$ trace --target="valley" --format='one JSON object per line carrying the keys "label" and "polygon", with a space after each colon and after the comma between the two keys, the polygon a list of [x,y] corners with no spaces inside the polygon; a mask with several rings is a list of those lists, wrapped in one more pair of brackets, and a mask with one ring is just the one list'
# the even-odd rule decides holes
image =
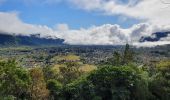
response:
{"label": "valley", "polygon": [[[4,47],[0,49],[0,59],[4,59],[8,60],[9,59],[14,59],[18,61],[22,66],[30,68],[30,67],[39,66],[46,66],[51,65],[55,62],[51,62],[51,58],[52,59],[57,56],[73,54],[79,56],[82,62],[86,64],[95,64],[97,65],[107,60],[108,59],[113,57],[113,52],[116,51],[123,53],[124,47],[122,46],[79,46],[73,45],[67,46],[63,45],[61,46],[55,46],[47,47],[43,46],[35,47],[26,46],[12,47]],[[170,59],[170,45],[166,45],[164,46],[160,46],[154,47],[148,48],[150,47],[142,47],[140,48],[132,47],[132,49],[134,52],[135,56],[136,56],[134,60],[138,63],[141,64],[143,63],[148,64],[155,61],[157,62],[157,61],[165,59]]]}

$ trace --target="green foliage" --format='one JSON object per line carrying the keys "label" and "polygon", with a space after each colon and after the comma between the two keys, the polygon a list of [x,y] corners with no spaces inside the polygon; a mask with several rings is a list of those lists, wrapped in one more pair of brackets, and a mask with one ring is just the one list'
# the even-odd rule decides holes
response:
{"label": "green foliage", "polygon": [[19,68],[14,60],[10,60],[12,61],[2,62],[0,62],[0,96],[6,96],[6,97],[10,96],[10,95],[15,97],[17,98],[21,98],[23,99],[28,96],[29,90],[30,78],[28,72],[24,68],[20,67]]}
{"label": "green foliage", "polygon": [[150,90],[155,97],[156,98],[160,99],[161,100],[169,100],[170,98],[170,61],[168,60],[166,61],[160,61],[156,66],[157,70],[157,74],[153,75],[151,79],[150,88]]}
{"label": "green foliage", "polygon": [[51,67],[47,66],[48,67],[44,67],[43,70],[44,77],[45,81],[47,81],[51,79],[58,79],[58,73],[55,73],[52,69]]}
{"label": "green foliage", "polygon": [[126,44],[123,57],[123,64],[127,64],[132,62],[133,60],[133,53],[131,49],[130,48],[129,44]]}
{"label": "green foliage", "polygon": [[69,84],[68,83],[64,89],[64,98],[65,96],[67,100],[73,99],[74,100],[95,100],[96,96],[94,90],[93,84],[91,83],[89,83],[91,82],[87,80],[87,77],[82,77],[80,78]]}
{"label": "green foliage", "polygon": [[63,79],[62,77],[61,81],[63,84],[67,84],[78,78],[80,75],[79,67],[78,67],[77,63],[73,62],[67,62],[65,67],[60,67],[60,75],[62,75]]}
{"label": "green foliage", "polygon": [[62,94],[61,95],[62,91],[62,84],[57,81],[58,80],[54,80],[50,79],[52,80],[48,80],[47,85],[48,90],[49,88],[50,94],[50,98],[53,99],[59,99],[60,98]]}
{"label": "green foliage", "polygon": [[[113,58],[109,59],[107,63],[102,64],[98,69],[94,67],[94,70],[88,69],[89,64],[84,64],[79,62],[78,56],[67,56],[59,60],[54,67],[43,67],[45,68],[37,67],[28,69],[18,66],[14,60],[8,61],[0,61],[0,100],[170,100],[170,60],[162,61],[156,64],[154,61],[156,67],[137,66],[133,64],[133,60],[134,56],[132,51],[128,45],[126,45],[125,50],[122,54],[119,52],[114,51]],[[87,71],[87,73],[83,73],[83,69]]]}
{"label": "green foliage", "polygon": [[[140,69],[136,68],[133,68],[133,66],[113,67],[107,66],[109,67],[104,67],[91,73],[91,74],[84,78],[81,78],[77,80],[72,83],[68,84],[65,89],[65,97],[72,98],[75,100],[145,100],[149,99],[149,93],[148,89],[147,78],[148,78],[146,72],[144,75],[144,71]],[[146,79],[142,78],[142,76],[146,76]]]}
{"label": "green foliage", "polygon": [[11,95],[9,95],[7,96],[0,97],[0,100],[15,100],[17,98]]}
{"label": "green foliage", "polygon": [[120,53],[115,51],[113,55],[114,59],[113,57],[113,61],[114,65],[119,66],[121,63],[121,57]]}
{"label": "green foliage", "polygon": [[[167,61],[160,61],[156,66],[158,70],[159,71],[164,75],[166,76],[167,73],[170,73],[170,60],[165,60]],[[167,77],[168,77],[168,76],[167,75]]]}
{"label": "green foliage", "polygon": [[99,64],[103,66],[104,65],[121,66],[126,65],[133,63],[134,63],[134,53],[131,49],[129,45],[130,44],[126,44],[125,49],[123,52],[124,53],[122,53],[115,51],[114,50],[113,57],[107,59],[107,61],[102,62]]}
{"label": "green foliage", "polygon": [[[145,84],[140,84],[139,86],[139,83],[144,81],[140,75],[139,71],[135,69],[134,69],[130,66],[125,66],[121,67],[106,67],[99,70],[93,73],[88,77],[94,85],[95,89],[97,95],[102,97],[102,99],[107,100],[113,99],[118,100],[129,100],[133,99],[144,100],[141,98],[147,98],[147,95],[146,93],[145,95],[146,97],[142,97],[144,96],[143,93],[147,92],[147,88],[146,90],[141,88],[139,88],[143,85],[148,86]],[[138,93],[140,94],[135,94]]]}

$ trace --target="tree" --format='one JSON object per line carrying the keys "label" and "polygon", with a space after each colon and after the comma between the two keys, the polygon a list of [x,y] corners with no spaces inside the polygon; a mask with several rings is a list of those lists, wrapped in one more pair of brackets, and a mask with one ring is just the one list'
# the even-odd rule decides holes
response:
{"label": "tree", "polygon": [[138,68],[130,66],[113,67],[107,66],[109,67],[105,67],[98,70],[89,75],[87,78],[93,85],[95,93],[97,96],[102,98],[102,100],[144,100],[148,99],[149,95],[148,97],[149,92],[148,89],[147,82],[144,81],[146,80],[142,78],[141,75],[142,74]]}
{"label": "tree", "polygon": [[57,100],[61,98],[62,96],[61,97],[62,93],[62,87],[63,87],[61,83],[56,80],[52,79],[50,80],[48,80],[47,85],[48,90],[49,88],[50,94],[50,100],[56,100],[57,98]]}
{"label": "tree", "polygon": [[120,54],[118,54],[120,53],[115,51],[113,55],[114,59],[113,57],[113,62],[115,66],[117,66],[121,65],[121,61],[122,59]]}
{"label": "tree", "polygon": [[31,92],[31,96],[32,100],[46,100],[48,98],[49,94],[49,92],[47,88],[46,89],[46,84],[44,78],[42,68],[40,68],[36,67],[38,68],[33,68],[29,70],[30,75],[32,80],[31,81],[31,89],[30,87]]}
{"label": "tree", "polygon": [[[123,66],[119,67],[109,66],[105,66],[100,69],[96,70],[90,74],[86,77],[81,78],[69,84],[67,84],[65,90],[64,88],[64,93],[67,100],[73,99],[74,100],[145,100],[149,99],[150,95],[148,88],[147,79],[148,77],[146,72],[141,69],[139,69],[135,66]],[[144,76],[145,76],[145,78],[141,77]]]}
{"label": "tree", "polygon": [[133,61],[133,56],[134,58],[132,50],[130,48],[129,44],[126,44],[123,57],[123,64],[126,64],[134,62]]}
{"label": "tree", "polygon": [[161,100],[169,100],[170,98],[170,61],[168,60],[164,61],[160,61],[157,65],[156,63],[156,69],[157,73],[156,74],[152,76],[150,86],[150,90],[155,97]]}
{"label": "tree", "polygon": [[66,100],[100,100],[98,99],[94,99],[98,97],[95,95],[93,84],[88,81],[87,77],[82,77],[76,80],[71,83],[67,84],[65,88],[64,86],[63,94]]}
{"label": "tree", "polygon": [[79,64],[76,62],[67,62],[66,61],[65,66],[58,68],[60,69],[60,73],[58,73],[62,76],[59,80],[65,85],[75,80],[79,77],[80,77],[81,73],[81,71],[79,69]]}
{"label": "tree", "polygon": [[15,60],[10,60],[6,62],[0,62],[0,97],[2,97],[21,99],[29,98],[29,93],[30,77],[28,73],[28,71],[21,67],[17,66],[17,62],[16,64]]}
{"label": "tree", "polygon": [[106,65],[118,66],[127,65],[133,63],[134,57],[134,53],[131,49],[129,44],[126,44],[125,48],[123,52],[124,53],[120,53],[116,51],[114,51],[113,56],[114,57],[109,58],[105,61],[100,63],[101,66]]}

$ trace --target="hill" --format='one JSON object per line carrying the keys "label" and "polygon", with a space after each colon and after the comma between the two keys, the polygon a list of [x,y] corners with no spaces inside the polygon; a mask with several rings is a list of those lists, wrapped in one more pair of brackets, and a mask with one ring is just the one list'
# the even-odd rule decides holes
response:
{"label": "hill", "polygon": [[20,46],[44,46],[49,45],[47,46],[51,45],[49,46],[54,45],[63,45],[64,43],[63,44],[64,40],[62,39],[56,38],[54,39],[49,37],[47,38],[43,38],[39,36],[41,35],[37,34],[28,36],[15,35],[11,35],[0,33],[0,45],[3,46],[17,46],[15,45]]}

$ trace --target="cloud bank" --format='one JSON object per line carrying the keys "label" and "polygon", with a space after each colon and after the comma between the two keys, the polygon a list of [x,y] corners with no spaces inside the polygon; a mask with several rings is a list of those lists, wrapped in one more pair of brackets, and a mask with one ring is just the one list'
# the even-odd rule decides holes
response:
{"label": "cloud bank", "polygon": [[29,35],[34,33],[38,34],[36,33],[41,33],[41,36],[45,37],[46,36],[53,35],[53,30],[50,28],[44,25],[45,26],[41,25],[34,25],[25,23],[21,20],[20,19],[18,16],[18,13],[14,12],[10,12],[6,13],[4,12],[0,12],[0,32],[3,33],[9,34],[24,35]]}
{"label": "cloud bank", "polygon": [[[125,0],[43,0],[45,1],[39,0],[16,0],[23,2],[27,4],[37,3],[46,4],[55,4],[61,2],[67,2],[72,5],[75,9],[76,8],[91,12],[100,13],[106,16],[111,16],[120,15],[124,17],[128,17],[140,20],[142,22],[138,24],[136,24],[128,28],[122,28],[121,26],[114,24],[106,24],[99,26],[94,26],[87,28],[83,28],[76,30],[70,29],[68,25],[64,23],[61,23],[56,25],[52,28],[49,27],[45,25],[37,25],[29,24],[24,22],[19,18],[19,14],[15,12],[0,12],[0,33],[10,34],[23,35],[37,34],[37,33],[41,34],[41,37],[48,37],[50,36],[54,38],[56,37],[64,39],[66,44],[72,44],[77,45],[75,44],[84,45],[121,45],[127,43],[138,46],[153,46],[166,44],[170,44],[170,36],[164,37],[166,38],[161,38],[159,41],[151,42],[148,41],[141,43],[139,41],[142,36],[153,36],[152,33],[157,32],[162,32],[170,31],[170,9],[169,5],[168,5],[164,3],[160,1],[162,0],[127,0],[124,2]],[[0,4],[4,3],[4,2],[8,0],[0,0]],[[164,2],[168,2],[168,0],[166,1]]]}
{"label": "cloud bank", "polygon": [[[170,9],[169,5],[164,3],[160,0],[126,0],[128,2],[124,2],[125,0],[69,0],[71,3],[75,5],[79,8],[84,10],[94,12],[92,11],[97,11],[102,13],[106,15],[121,15],[125,16],[142,20],[142,21],[151,23],[156,24],[166,25],[170,24],[170,18],[169,20],[170,14]],[[170,4],[170,1],[168,0],[164,0],[162,1],[169,2]]]}
{"label": "cloud bank", "polygon": [[[169,36],[165,38],[162,38],[160,41],[152,42],[147,41],[149,42],[140,43],[139,41],[142,36],[152,36],[152,33],[157,32],[161,32],[170,30],[170,26],[161,26],[153,25],[145,23],[140,23],[142,24],[137,24],[132,26],[132,27],[126,29],[122,28],[118,25],[104,24],[106,25],[98,26],[94,26],[87,29],[73,30],[69,30],[64,32],[64,34],[61,34],[61,37],[65,39],[65,43],[71,44],[75,44],[94,45],[122,45],[128,43],[135,45],[142,44],[139,46],[153,46],[166,44],[170,44],[170,38],[168,38]],[[150,44],[147,44],[148,43]]]}
{"label": "cloud bank", "polygon": [[40,33],[42,38],[43,37],[48,37],[50,36],[55,38],[56,37],[64,39],[66,44],[81,45],[121,45],[127,43],[129,43],[133,45],[142,46],[153,46],[157,45],[170,44],[170,36],[163,38],[159,41],[155,42],[151,42],[139,43],[140,38],[143,36],[150,36],[155,32],[169,31],[170,29],[170,25],[155,25],[148,23],[142,23],[134,25],[131,27],[126,29],[122,28],[118,25],[106,24],[99,26],[93,26],[86,29],[82,28],[78,30],[69,29],[69,26],[66,24],[59,24],[55,26],[57,27],[51,28],[47,27],[49,26],[36,25],[28,24],[22,21],[19,17],[17,13],[13,12],[0,12],[0,33],[10,34],[23,35],[27,35]]}

